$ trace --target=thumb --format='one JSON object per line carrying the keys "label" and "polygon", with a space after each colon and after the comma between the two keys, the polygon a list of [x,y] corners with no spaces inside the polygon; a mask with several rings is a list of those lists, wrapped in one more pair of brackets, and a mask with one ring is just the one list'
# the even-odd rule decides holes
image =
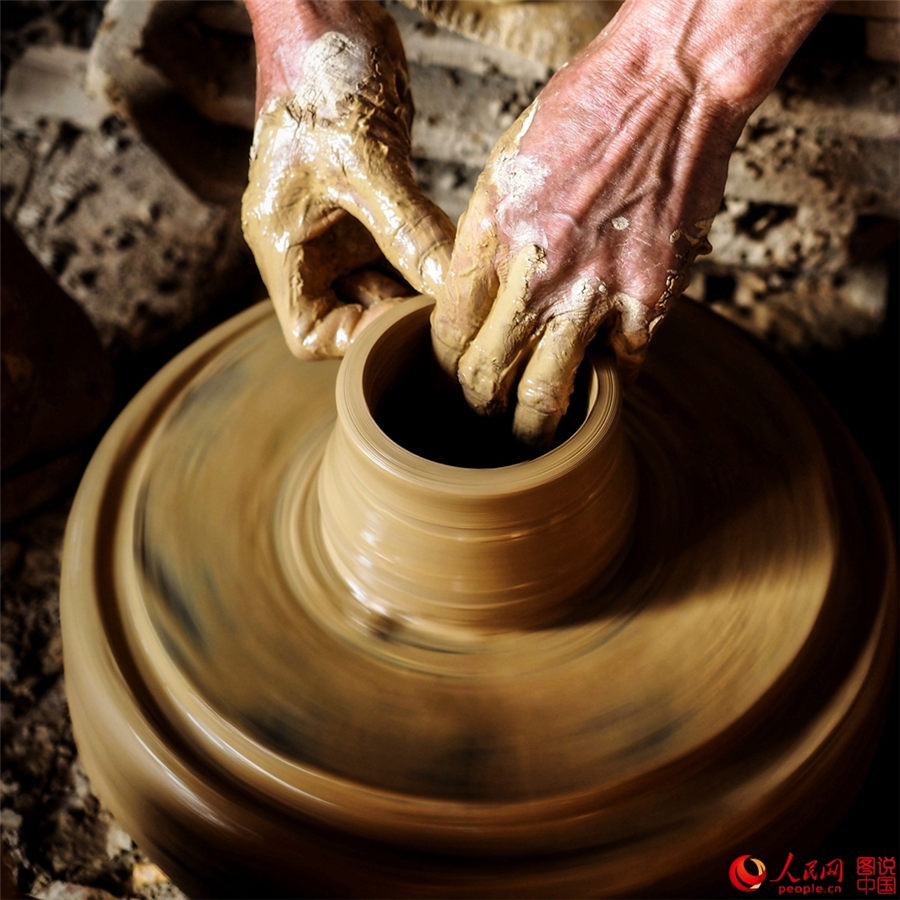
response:
{"label": "thumb", "polygon": [[366,224],[384,256],[417,291],[437,297],[443,294],[456,229],[449,218],[417,185],[408,164],[397,166],[384,164],[367,170],[364,184],[358,180],[349,196],[341,204],[347,211]]}

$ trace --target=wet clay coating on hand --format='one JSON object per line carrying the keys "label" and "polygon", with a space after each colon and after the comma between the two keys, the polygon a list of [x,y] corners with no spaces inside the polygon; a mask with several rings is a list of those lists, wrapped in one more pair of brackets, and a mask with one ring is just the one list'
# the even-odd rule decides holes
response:
{"label": "wet clay coating on hand", "polygon": [[521,439],[540,447],[549,442],[566,407],[576,369],[589,343],[599,334],[613,348],[623,374],[633,377],[642,362],[652,333],[687,283],[692,261],[711,248],[705,236],[722,202],[730,156],[750,114],[772,88],[788,60],[827,8],[824,0],[793,4],[764,0],[752,4],[723,0],[628,0],[591,43],[560,68],[493,149],[460,222],[443,290],[438,295],[433,325],[435,349],[448,372],[458,377],[472,406],[487,414],[515,405],[514,430]]}
{"label": "wet clay coating on hand", "polygon": [[[566,464],[604,400],[601,375],[581,427],[545,455],[493,469],[469,469],[421,459],[372,426],[395,348],[378,342],[417,315],[424,330],[427,306],[414,303],[376,320],[359,350],[374,368],[341,376],[349,396],[337,398],[338,362],[300,363],[285,353],[279,327],[263,304],[196,343],[146,387],[105,438],[79,492],[67,534],[61,592],[66,678],[76,738],[94,788],[158,864],[188,891],[204,896],[311,894],[321,896],[664,896],[701,878],[722,885],[722,864],[750,847],[763,858],[827,827],[820,797],[837,816],[876,724],[893,656],[896,628],[895,553],[884,506],[862,458],[814,391],[709,312],[682,301],[658,330],[653,354],[614,418],[585,445],[620,434],[623,450],[600,458],[602,472],[580,472],[584,493],[565,486]],[[560,587],[596,553],[613,554],[612,536],[622,544],[592,581],[552,606],[522,601],[558,575]],[[530,559],[505,557],[515,518]],[[450,546],[468,538],[483,549],[494,535],[494,561]],[[499,590],[496,610],[477,590],[477,568]],[[563,479],[558,497],[542,495],[540,472]],[[598,524],[579,521],[578,503],[597,501]],[[555,541],[552,556],[528,545],[529,533]],[[589,486],[606,471],[615,479],[597,493]],[[555,523],[571,522],[567,540],[551,536]]]}
{"label": "wet clay coating on hand", "polygon": [[[580,230],[588,225],[577,221],[564,236],[549,237],[545,224],[556,217],[570,221],[576,216],[556,209],[560,187],[540,150],[530,153],[522,147],[544,102],[539,97],[500,138],[477,184],[461,225],[445,289],[439,294],[432,325],[434,350],[446,371],[456,374],[470,405],[488,416],[514,406],[513,429],[518,438],[539,448],[548,446],[568,405],[575,374],[590,342],[601,331],[625,375],[634,378],[644,358],[647,344],[674,299],[684,291],[695,256],[710,250],[706,236],[712,221],[708,216],[661,237],[656,216],[649,223],[642,217],[611,216],[591,230],[592,241],[585,240]],[[665,247],[659,258],[644,265],[639,279],[634,276],[636,246],[642,251],[661,240]],[[584,261],[564,242],[599,246]],[[572,261],[573,273],[559,274],[561,260]],[[627,204],[619,198],[603,198],[609,203]]]}
{"label": "wet clay coating on hand", "polygon": [[[410,166],[410,130],[412,111],[405,60],[393,22],[376,5],[373,17],[383,32],[367,38],[328,30],[303,50],[303,75],[289,85],[289,93],[271,98],[259,112],[254,135],[248,183],[243,199],[242,227],[293,353],[305,359],[343,355],[352,340],[372,319],[395,303],[395,298],[416,293],[396,280],[397,271],[418,291],[438,290],[454,233],[453,224],[417,187]],[[359,297],[343,294],[346,278],[380,265],[395,276],[380,275],[387,286]]]}

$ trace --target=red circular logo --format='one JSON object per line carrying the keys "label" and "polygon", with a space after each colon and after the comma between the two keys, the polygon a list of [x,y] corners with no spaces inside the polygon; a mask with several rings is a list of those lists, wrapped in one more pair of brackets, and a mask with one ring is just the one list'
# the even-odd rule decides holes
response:
{"label": "red circular logo", "polygon": [[741,891],[746,892],[757,890],[766,877],[766,868],[762,861],[749,855],[743,855],[736,858],[732,863],[729,870],[729,877],[734,887]]}

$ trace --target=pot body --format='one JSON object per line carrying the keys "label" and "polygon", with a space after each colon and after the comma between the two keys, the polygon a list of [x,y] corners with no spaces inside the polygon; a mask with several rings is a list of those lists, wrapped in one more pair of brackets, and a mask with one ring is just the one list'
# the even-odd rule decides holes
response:
{"label": "pot body", "polygon": [[[197,896],[646,896],[722,894],[731,860],[749,852],[768,862],[827,826],[820,797],[836,817],[863,768],[892,670],[897,625],[895,548],[883,501],[859,451],[813,389],[716,316],[681,300],[655,336],[651,357],[621,406],[600,362],[585,375],[583,414],[560,445],[541,457],[479,468],[436,459],[442,448],[403,447],[431,427],[402,432],[383,405],[408,368],[396,344],[361,352],[363,370],[338,377],[337,363],[298,363],[286,354],[277,323],[266,305],[246,312],[192,346],[148,384],[104,437],[79,489],[66,535],[61,584],[61,612],[67,687],[76,740],[94,789],[128,830],[176,882]],[[425,301],[388,314],[370,340],[408,320],[415,334],[428,330]],[[491,604],[485,583],[497,583],[503,603]]]}
{"label": "pot body", "polygon": [[[622,425],[620,385],[612,359],[596,355],[588,361],[578,405],[584,410],[583,420],[568,437],[547,453],[502,467],[474,468],[446,464],[419,456],[390,437],[378,422],[385,395],[411,379],[433,379],[431,389],[411,395],[408,429],[421,430],[455,415],[455,397],[438,383],[440,374],[414,364],[428,340],[429,301],[411,304],[401,316],[374,323],[352,347],[339,372],[336,389],[337,422],[325,453],[317,487],[325,546],[340,575],[370,614],[388,627],[394,618],[419,631],[465,628],[505,630],[542,626],[565,614],[608,569],[628,541],[636,504],[635,472]],[[481,444],[484,457],[495,458],[496,429],[473,415],[452,437],[470,446]]]}

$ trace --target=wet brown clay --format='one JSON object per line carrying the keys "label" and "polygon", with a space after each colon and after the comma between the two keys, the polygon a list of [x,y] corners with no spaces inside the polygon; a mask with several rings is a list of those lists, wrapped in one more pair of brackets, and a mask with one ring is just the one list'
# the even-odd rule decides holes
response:
{"label": "wet brown clay", "polygon": [[725,322],[683,300],[661,326],[646,368],[621,405],[614,376],[602,360],[591,364],[584,423],[547,455],[500,468],[465,469],[418,458],[378,429],[379,390],[407,364],[391,339],[428,327],[422,301],[385,314],[371,326],[344,365],[295,361],[284,349],[278,324],[265,305],[248,311],[191,347],[146,387],[105,438],[79,490],[67,535],[61,594],[66,675],[76,739],[94,787],[155,860],[186,889],[203,895],[520,896],[660,895],[699,876],[722,885],[720,867],[740,852],[783,851],[794,835],[825,827],[818,799],[824,787],[836,812],[844,774],[860,765],[890,671],[896,628],[894,551],[883,503],[862,458],[817,395]]}
{"label": "wet brown clay", "polygon": [[[387,437],[375,417],[395,382],[414,378],[413,351],[427,349],[430,303],[419,303],[386,326],[377,327],[360,337],[337,377],[337,424],[325,451],[318,483],[324,547],[341,578],[382,627],[423,630],[473,626],[481,629],[515,631],[551,622],[604,572],[629,538],[635,503],[634,471],[621,426],[619,384],[611,358],[596,358],[590,367],[586,417],[576,432],[552,451],[501,468],[464,468],[421,457]],[[501,434],[474,414],[467,430],[457,418],[455,439],[489,456]],[[411,405],[405,412],[425,431],[458,396],[443,397],[435,390],[430,411]],[[433,380],[441,378],[435,366]]]}

